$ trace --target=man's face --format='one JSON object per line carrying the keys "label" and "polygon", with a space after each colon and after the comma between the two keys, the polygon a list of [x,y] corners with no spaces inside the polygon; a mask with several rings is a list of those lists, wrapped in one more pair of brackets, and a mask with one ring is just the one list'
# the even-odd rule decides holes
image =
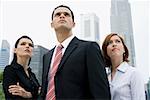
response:
{"label": "man's face", "polygon": [[72,18],[71,11],[68,9],[64,7],[60,7],[58,8],[54,11],[54,15],[52,16],[53,18],[53,22],[52,20],[51,26],[56,30],[61,29],[61,28],[70,30],[74,27],[75,23],[74,23]]}

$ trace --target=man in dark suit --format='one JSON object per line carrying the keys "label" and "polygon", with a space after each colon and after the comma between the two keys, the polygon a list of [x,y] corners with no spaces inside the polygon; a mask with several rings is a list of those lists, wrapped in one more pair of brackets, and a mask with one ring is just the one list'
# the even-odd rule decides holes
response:
{"label": "man in dark suit", "polygon": [[[59,5],[61,6],[56,7],[53,12],[52,15],[52,21],[51,25],[54,29],[56,33],[57,40],[59,45],[60,43],[63,47],[62,52],[62,58],[58,66],[58,68],[54,76],[55,100],[56,99],[77,99],[75,100],[82,99],[93,99],[106,100],[110,100],[110,91],[109,84],[107,78],[106,71],[105,71],[103,58],[99,46],[96,42],[92,42],[80,40],[72,34],[72,28],[75,26],[74,17],[73,13],[69,7],[64,5]],[[49,82],[50,78],[53,78],[49,74],[52,69],[54,60],[54,56],[56,52],[56,50],[57,44],[56,47],[51,50],[46,54],[44,55],[43,60],[43,69],[42,82],[42,86],[41,95],[43,99],[47,98],[47,95],[49,91],[48,87],[49,88],[50,87]]]}

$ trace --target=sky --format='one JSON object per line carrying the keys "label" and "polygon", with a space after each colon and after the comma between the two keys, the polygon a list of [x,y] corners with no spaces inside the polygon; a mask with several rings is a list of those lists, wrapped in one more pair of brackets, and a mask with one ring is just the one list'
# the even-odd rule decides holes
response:
{"label": "sky", "polygon": [[[40,45],[46,48],[50,49],[55,46],[56,39],[54,30],[52,29],[50,25],[51,21],[51,14],[54,8],[59,5],[62,4],[68,5],[73,11],[74,12],[76,25],[74,29],[73,28],[73,33],[80,38],[79,36],[80,30],[80,14],[93,13],[97,13],[95,14],[99,17],[100,27],[100,42],[102,43],[105,37],[109,32],[110,34],[110,0],[1,0],[0,5],[0,44],[2,39],[7,39],[10,44],[11,51],[11,55],[12,55],[12,51],[15,43],[18,38],[23,35],[27,35],[31,37],[36,45]],[[149,54],[150,46],[150,40],[149,42],[150,36],[149,37],[150,31],[149,32],[150,17],[150,1],[148,0],[128,0],[130,4],[131,8],[131,13],[132,17],[133,29],[135,46],[136,60],[136,65],[138,69],[140,69],[144,77],[145,82],[147,81],[149,76],[150,76],[150,52]]]}

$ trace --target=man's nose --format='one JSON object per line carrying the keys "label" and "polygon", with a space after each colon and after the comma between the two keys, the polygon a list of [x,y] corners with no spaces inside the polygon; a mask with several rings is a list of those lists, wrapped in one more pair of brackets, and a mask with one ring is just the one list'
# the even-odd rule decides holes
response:
{"label": "man's nose", "polygon": [[64,18],[66,16],[62,13],[61,12],[60,18]]}

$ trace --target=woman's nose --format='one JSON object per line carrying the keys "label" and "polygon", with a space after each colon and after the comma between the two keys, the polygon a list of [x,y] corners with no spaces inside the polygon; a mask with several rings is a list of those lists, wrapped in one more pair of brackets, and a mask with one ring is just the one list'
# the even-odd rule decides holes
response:
{"label": "woman's nose", "polygon": [[27,47],[31,46],[27,43],[26,46]]}
{"label": "woman's nose", "polygon": [[112,45],[114,47],[117,45],[114,41]]}

